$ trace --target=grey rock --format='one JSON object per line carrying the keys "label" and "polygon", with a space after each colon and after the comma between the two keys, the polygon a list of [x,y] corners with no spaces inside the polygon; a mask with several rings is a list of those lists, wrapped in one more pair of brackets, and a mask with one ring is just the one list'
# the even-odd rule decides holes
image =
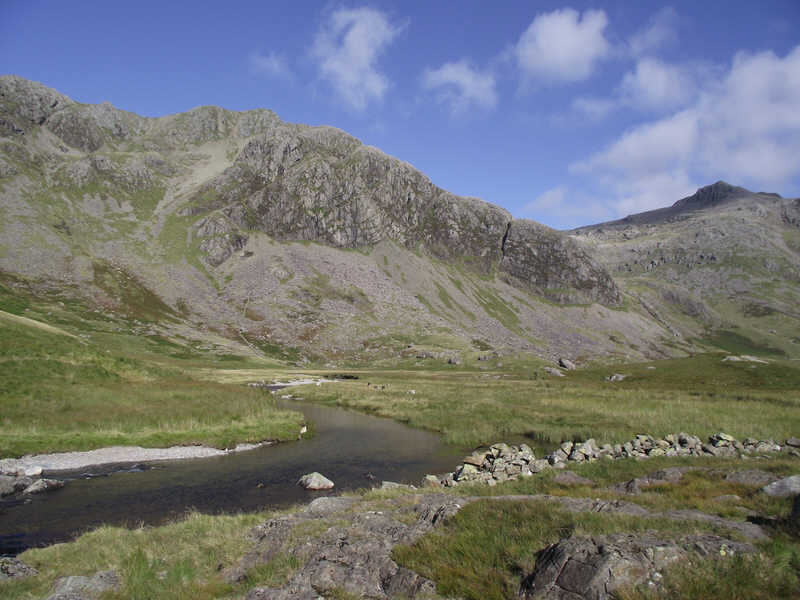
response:
{"label": "grey rock", "polygon": [[787,497],[795,495],[800,495],[800,475],[794,475],[773,482],[763,487],[762,491],[768,495],[774,497]]}
{"label": "grey rock", "polygon": [[664,469],[656,471],[642,477],[637,478],[615,485],[613,489],[619,492],[629,494],[638,494],[644,489],[654,485],[672,484],[678,482],[686,472],[691,471],[696,469],[696,467],[669,467]]}
{"label": "grey rock", "polygon": [[792,437],[786,440],[786,445],[789,446],[796,448],[800,448],[800,439],[796,437]]}
{"label": "grey rock", "polygon": [[618,382],[622,381],[627,378],[627,375],[623,374],[615,373],[614,374],[607,376],[605,379],[610,382]]}
{"label": "grey rock", "polygon": [[426,475],[423,479],[422,484],[421,482],[422,487],[431,488],[441,488],[442,486],[441,481],[439,477],[435,475]]}
{"label": "grey rock", "polygon": [[644,535],[617,534],[592,538],[574,537],[565,539],[546,548],[538,554],[534,571],[523,579],[519,595],[524,598],[544,598],[558,600],[573,600],[582,599],[601,600],[612,597],[618,588],[658,582],[662,570],[687,557],[690,552],[706,556],[730,556],[757,552],[755,547],[713,535],[688,536],[675,541],[665,539],[650,531]]}
{"label": "grey rock", "polygon": [[578,367],[573,362],[568,359],[561,357],[563,358],[559,358],[558,362],[558,366],[568,370],[574,370]]}
{"label": "grey rock", "polygon": [[51,595],[46,600],[76,600],[80,598],[84,598],[93,599],[108,591],[117,589],[121,586],[121,581],[118,574],[115,571],[111,570],[97,573],[91,577],[81,576],[68,576],[57,579],[54,584]]}
{"label": "grey rock", "polygon": [[334,488],[334,483],[323,475],[317,472],[303,475],[298,482],[298,484],[308,490],[326,490]]}
{"label": "grey rock", "polygon": [[22,578],[37,575],[38,571],[16,558],[6,557],[0,557],[0,581],[12,578]]}
{"label": "grey rock", "polygon": [[725,481],[746,485],[762,487],[775,481],[779,478],[775,475],[766,471],[755,469],[749,469],[747,470],[737,470],[726,474]]}
{"label": "grey rock", "polygon": [[415,488],[407,484],[402,484],[397,482],[387,481],[382,481],[379,489],[384,490],[412,490]]}
{"label": "grey rock", "polygon": [[770,539],[769,536],[762,527],[754,523],[731,520],[712,515],[697,510],[689,509],[684,510],[678,510],[668,511],[664,513],[650,513],[654,516],[662,516],[666,518],[683,521],[688,520],[695,520],[710,524],[717,527],[722,527],[735,532],[748,539],[759,541],[766,541]]}
{"label": "grey rock", "polygon": [[14,494],[16,491],[15,484],[16,478],[11,476],[5,475],[0,475],[0,498],[10,495]]}
{"label": "grey rock", "polygon": [[543,369],[547,374],[558,377],[564,377],[564,373],[560,370],[556,368],[550,367],[544,367],[544,369]]}
{"label": "grey rock", "polygon": [[304,512],[315,517],[325,517],[347,510],[355,504],[357,500],[356,498],[340,496],[326,497],[316,498],[305,507]]}
{"label": "grey rock", "polygon": [[63,481],[50,479],[40,479],[35,481],[23,490],[22,494],[36,494],[51,491],[62,488],[65,484]]}

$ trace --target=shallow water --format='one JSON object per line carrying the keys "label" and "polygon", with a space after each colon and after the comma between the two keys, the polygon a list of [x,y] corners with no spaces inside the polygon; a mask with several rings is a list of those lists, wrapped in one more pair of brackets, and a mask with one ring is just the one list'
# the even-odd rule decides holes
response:
{"label": "shallow water", "polygon": [[[139,468],[109,466],[76,472],[59,472],[55,478],[69,480],[63,489],[22,500],[0,500],[0,554],[15,554],[27,548],[67,540],[102,523],[118,525],[159,524],[179,516],[192,508],[207,513],[254,511],[280,507],[349,489],[363,488],[384,480],[416,484],[426,473],[440,473],[453,470],[464,452],[444,444],[439,435],[414,429],[390,420],[373,417],[346,410],[280,400],[279,407],[302,411],[315,430],[313,438],[220,457],[151,463]],[[337,484],[332,492],[309,492],[295,484],[301,475],[317,470]]]}

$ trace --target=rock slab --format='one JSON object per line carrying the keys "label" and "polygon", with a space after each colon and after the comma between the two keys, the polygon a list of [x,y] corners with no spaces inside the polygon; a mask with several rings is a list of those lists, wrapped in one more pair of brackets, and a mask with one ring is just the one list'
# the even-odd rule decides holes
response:
{"label": "rock slab", "polygon": [[763,487],[762,491],[768,495],[774,497],[786,497],[800,495],[800,475],[794,475],[789,477],[775,481]]}

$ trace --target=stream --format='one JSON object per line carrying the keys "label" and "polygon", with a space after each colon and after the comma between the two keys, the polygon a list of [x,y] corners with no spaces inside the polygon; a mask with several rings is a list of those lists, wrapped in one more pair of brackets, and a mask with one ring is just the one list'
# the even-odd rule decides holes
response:
{"label": "stream", "polygon": [[[311,438],[218,457],[131,465],[109,465],[76,471],[61,471],[51,476],[68,482],[64,488],[43,494],[0,501],[0,554],[16,554],[28,548],[69,540],[101,524],[129,526],[157,525],[179,517],[192,509],[211,514],[266,510],[309,501],[317,497],[370,486],[385,480],[417,484],[425,474],[452,471],[463,456],[463,450],[445,444],[439,435],[414,429],[388,419],[374,417],[347,410],[287,400],[278,400],[278,407],[301,411],[315,432]],[[310,492],[296,485],[301,475],[317,470],[336,483],[330,492]]]}

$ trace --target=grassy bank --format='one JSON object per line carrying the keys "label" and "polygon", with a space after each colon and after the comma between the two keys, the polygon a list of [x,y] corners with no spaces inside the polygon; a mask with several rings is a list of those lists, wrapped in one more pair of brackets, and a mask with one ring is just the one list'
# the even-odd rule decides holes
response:
{"label": "grassy bank", "polygon": [[[545,443],[593,437],[602,442],[624,442],[639,432],[659,436],[684,430],[703,437],[722,430],[738,438],[748,437],[784,439],[800,432],[800,368],[788,361],[768,363],[724,362],[718,353],[689,358],[573,371],[562,379],[545,375],[540,368],[499,370],[491,372],[452,368],[427,371],[369,371],[361,374],[361,379],[326,386],[298,388],[298,394],[308,400],[370,412],[443,433],[449,442],[467,446],[505,441],[525,436]],[[615,371],[627,375],[625,381],[610,383],[604,378]]]}
{"label": "grassy bank", "polygon": [[[231,585],[223,580],[222,571],[235,563],[250,548],[245,534],[255,525],[279,513],[262,513],[216,517],[192,513],[169,525],[131,530],[104,526],[72,542],[28,551],[19,557],[42,573],[35,578],[0,583],[0,595],[11,600],[25,600],[47,596],[57,576],[91,574],[108,569],[116,570],[122,578],[122,588],[106,598],[122,598],[178,600],[242,597],[254,585],[281,586],[302,563],[285,548],[265,564],[252,568],[243,582]],[[651,531],[667,539],[693,533],[710,533],[744,540],[723,526],[693,521],[591,513],[570,513],[551,503],[536,501],[497,501],[472,503],[413,545],[396,547],[393,556],[398,563],[436,581],[438,594],[471,600],[515,597],[522,576],[534,569],[537,552],[551,543],[568,536]],[[738,460],[696,459],[690,465],[712,469],[688,474],[676,484],[655,487],[624,499],[654,511],[694,508],[732,520],[744,520],[750,510],[764,516],[771,541],[759,543],[760,556],[716,562],[708,557],[689,566],[678,565],[665,571],[666,597],[683,598],[796,598],[800,568],[800,538],[797,530],[784,522],[791,510],[791,499],[771,499],[758,492],[758,487],[726,482],[726,472],[753,466]],[[688,464],[685,459],[658,458],[645,461],[626,460],[577,465],[572,468],[593,483],[572,488],[555,482],[553,471],[525,479],[488,486],[465,486],[445,491],[453,496],[524,494],[545,494],[608,499],[621,497],[609,489],[611,485],[669,466]],[[361,492],[352,512],[392,511],[396,501],[413,505],[414,495],[405,490]],[[289,544],[314,544],[314,540],[342,522],[334,515],[295,529]],[[796,471],[796,458],[773,458],[758,461],[758,467],[782,477]],[[621,597],[633,600],[653,597],[648,589],[629,589]],[[735,502],[719,498],[730,493],[741,497]]]}
{"label": "grassy bank", "polygon": [[169,446],[175,444],[202,444],[223,448],[242,442],[296,439],[303,417],[299,413],[277,409],[270,395],[244,386],[223,384],[197,378],[175,358],[135,354],[70,333],[64,329],[43,326],[38,322],[2,313],[0,320],[0,457],[17,456],[29,453],[83,450],[113,445]]}

